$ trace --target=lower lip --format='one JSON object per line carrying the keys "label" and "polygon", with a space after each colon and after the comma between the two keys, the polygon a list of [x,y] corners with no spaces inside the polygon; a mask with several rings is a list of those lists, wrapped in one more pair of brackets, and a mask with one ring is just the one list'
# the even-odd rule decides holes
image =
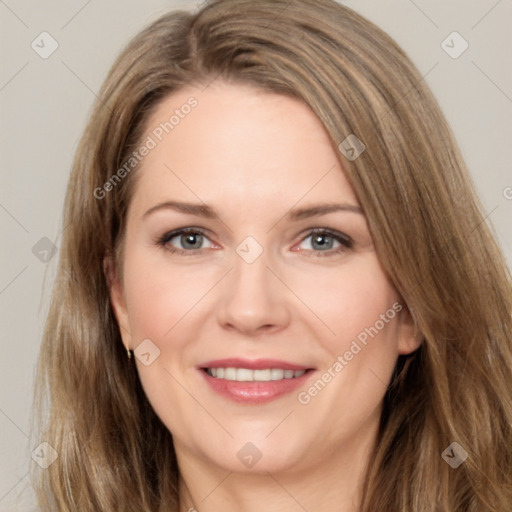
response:
{"label": "lower lip", "polygon": [[291,392],[304,385],[305,380],[309,378],[313,371],[309,370],[299,377],[272,381],[242,382],[216,378],[211,376],[203,370],[200,370],[207,382],[215,392],[234,401],[249,404],[258,404],[270,401]]}

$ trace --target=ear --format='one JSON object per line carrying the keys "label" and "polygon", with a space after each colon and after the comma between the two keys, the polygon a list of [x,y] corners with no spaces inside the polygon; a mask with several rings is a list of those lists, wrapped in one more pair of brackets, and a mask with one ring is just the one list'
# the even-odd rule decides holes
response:
{"label": "ear", "polygon": [[103,266],[109,290],[110,300],[120,331],[124,346],[127,350],[131,350],[132,342],[131,337],[131,333],[128,314],[121,279],[120,279],[112,257],[110,256],[106,256],[103,262]]}
{"label": "ear", "polygon": [[398,314],[399,329],[398,334],[398,344],[397,348],[400,355],[406,355],[410,354],[419,348],[422,342],[422,337],[417,327],[410,310],[406,305],[402,305],[402,308]]}

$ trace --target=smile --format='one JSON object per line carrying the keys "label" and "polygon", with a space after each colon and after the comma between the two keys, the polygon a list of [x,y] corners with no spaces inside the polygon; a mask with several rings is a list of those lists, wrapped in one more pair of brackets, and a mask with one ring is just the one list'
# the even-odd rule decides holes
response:
{"label": "smile", "polygon": [[223,379],[231,381],[246,382],[262,382],[277,381],[285,379],[291,379],[300,377],[304,374],[306,370],[288,370],[276,368],[257,369],[239,368],[230,367],[224,368],[220,367],[218,368],[206,368],[206,372],[212,377],[219,379]]}
{"label": "smile", "polygon": [[199,365],[198,369],[209,387],[215,394],[232,401],[249,405],[263,404],[285,396],[294,396],[293,392],[298,388],[305,385],[305,382],[315,374],[314,368],[300,364],[274,359],[260,359],[254,360],[235,358],[211,360]]}

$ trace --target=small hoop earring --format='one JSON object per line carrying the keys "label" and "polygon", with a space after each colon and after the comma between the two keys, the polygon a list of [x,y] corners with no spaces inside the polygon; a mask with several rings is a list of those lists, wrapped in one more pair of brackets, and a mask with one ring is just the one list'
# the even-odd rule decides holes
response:
{"label": "small hoop earring", "polygon": [[127,349],[127,355],[129,360],[130,360],[132,356],[131,355],[131,351],[128,347]]}

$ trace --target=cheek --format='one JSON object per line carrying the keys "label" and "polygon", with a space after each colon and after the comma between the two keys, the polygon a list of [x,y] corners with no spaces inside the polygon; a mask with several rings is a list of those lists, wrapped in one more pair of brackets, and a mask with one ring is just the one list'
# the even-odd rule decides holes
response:
{"label": "cheek", "polygon": [[[154,410],[170,431],[179,430],[182,415],[188,418],[201,417],[202,412],[185,390],[191,387],[185,383],[189,377],[187,372],[191,372],[191,353],[190,340],[195,338],[198,326],[194,316],[200,309],[201,300],[211,285],[212,276],[198,269],[188,272],[182,268],[170,265],[160,253],[148,256],[147,249],[132,246],[125,259],[125,278],[124,285],[134,349],[144,340],[149,339],[158,349],[158,356],[147,367],[136,356],[136,363],[140,380],[146,395]],[[180,411],[180,415],[176,415],[173,411]],[[152,348],[151,357],[155,353]]]}
{"label": "cheek", "polygon": [[339,354],[348,349],[352,341],[359,336],[364,340],[369,331],[376,337],[374,329],[379,331],[378,335],[387,348],[394,338],[391,334],[396,331],[395,310],[393,306],[397,307],[399,296],[382,269],[374,252],[355,257],[348,265],[341,265],[336,271],[332,269],[317,274],[314,282],[310,281],[307,290],[302,283],[303,294],[312,311],[319,317],[326,328],[321,331],[325,333],[322,337],[326,349],[331,353]]}
{"label": "cheek", "polygon": [[211,270],[196,268],[191,272],[168,264],[161,255],[150,258],[135,249],[125,262],[125,291],[132,335],[136,344],[146,338],[154,339],[156,344],[160,344],[162,340],[172,336],[172,332],[200,301],[207,291],[213,278]]}
{"label": "cheek", "polygon": [[351,436],[357,431],[377,420],[380,406],[396,362],[400,320],[398,313],[401,309],[398,294],[387,278],[374,254],[368,254],[328,275],[317,275],[317,285],[309,294],[309,305],[329,328],[321,331],[326,333],[316,339],[322,345],[324,356],[320,365],[317,380],[311,382],[298,394],[298,401],[304,408],[305,421],[323,423],[317,425],[317,429],[324,429],[327,437],[334,443],[345,436]]}

